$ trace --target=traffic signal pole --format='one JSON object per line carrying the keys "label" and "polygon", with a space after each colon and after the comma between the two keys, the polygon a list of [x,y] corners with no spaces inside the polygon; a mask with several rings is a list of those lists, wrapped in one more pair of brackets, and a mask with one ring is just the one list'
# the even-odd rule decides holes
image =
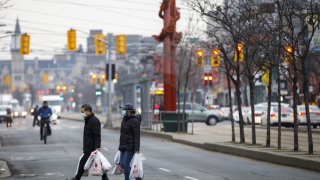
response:
{"label": "traffic signal pole", "polygon": [[104,128],[109,127],[113,127],[112,123],[111,110],[111,85],[112,77],[111,58],[111,47],[112,39],[111,39],[113,35],[112,33],[108,33],[107,36],[107,55],[107,63],[109,67],[109,70],[107,76],[107,84],[106,82],[108,93],[107,104],[106,111],[107,115],[106,124],[105,122],[103,126]]}

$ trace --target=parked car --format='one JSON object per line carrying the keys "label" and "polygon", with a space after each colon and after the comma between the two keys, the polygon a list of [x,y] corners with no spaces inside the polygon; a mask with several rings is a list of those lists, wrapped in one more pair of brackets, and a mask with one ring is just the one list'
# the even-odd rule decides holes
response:
{"label": "parked car", "polygon": [[[281,107],[281,125],[287,126],[291,126],[293,127],[294,122],[293,113],[293,109],[289,107]],[[271,106],[270,113],[270,125],[277,125],[278,123],[278,107],[276,106]],[[267,111],[262,115],[261,120],[261,124],[262,126],[266,126],[267,124]]]}
{"label": "parked car", "polygon": [[[263,102],[261,103],[255,104],[255,106],[266,106],[267,107],[268,106],[268,102]],[[286,107],[290,107],[290,105],[286,103],[281,103],[281,106]],[[278,102],[271,102],[271,106],[278,106]]]}
{"label": "parked car", "polygon": [[[267,112],[267,106],[261,105],[255,105],[255,110],[254,114],[255,118],[255,124],[261,124],[261,118],[263,114]],[[250,125],[252,122],[252,116],[251,109],[247,114],[247,121]]]}
{"label": "parked car", "polygon": [[[320,111],[319,107],[310,105],[309,108],[311,124],[314,127],[312,128],[317,128],[317,126],[320,126]],[[306,117],[305,105],[299,105],[297,108],[298,112],[298,116],[299,124],[301,125],[305,125],[307,124]]]}
{"label": "parked car", "polygon": [[[223,119],[223,112],[219,110],[209,110],[201,105],[196,103],[186,102],[185,112],[188,114],[188,121],[194,120],[192,121],[197,122],[204,122],[208,125],[214,125],[218,122],[222,121]],[[180,103],[180,111],[184,110],[183,109],[183,103]]]}
{"label": "parked car", "polygon": [[13,113],[13,117],[16,118],[17,117],[21,117],[26,118],[27,114],[28,114],[26,110],[25,109],[21,107],[18,107],[12,110],[14,111],[11,113]]}
{"label": "parked car", "polygon": [[[249,124],[247,116],[248,116],[249,111],[251,111],[250,107],[242,107],[241,110],[242,108],[242,113],[243,119],[245,124]],[[240,119],[239,116],[239,112],[237,109],[233,114],[234,121],[239,123]]]}

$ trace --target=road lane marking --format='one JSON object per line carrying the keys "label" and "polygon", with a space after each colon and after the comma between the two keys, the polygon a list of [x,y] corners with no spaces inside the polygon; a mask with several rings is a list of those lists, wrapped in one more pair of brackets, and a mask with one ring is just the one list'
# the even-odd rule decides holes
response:
{"label": "road lane marking", "polygon": [[195,180],[199,180],[198,179],[187,176],[183,176],[187,179]]}
{"label": "road lane marking", "polygon": [[170,172],[172,171],[167,169],[161,168],[158,169],[166,172]]}
{"label": "road lane marking", "polygon": [[105,151],[109,151],[108,148],[104,147],[103,148]]}

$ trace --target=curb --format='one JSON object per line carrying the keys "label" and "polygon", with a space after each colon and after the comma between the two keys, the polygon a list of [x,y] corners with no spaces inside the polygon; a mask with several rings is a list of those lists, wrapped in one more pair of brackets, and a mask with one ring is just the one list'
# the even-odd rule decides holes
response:
{"label": "curb", "polygon": [[204,143],[205,144],[191,142],[184,140],[176,139],[171,135],[161,133],[157,133],[144,130],[141,130],[141,134],[158,138],[169,140],[173,142],[179,143],[207,150],[212,151],[239,156],[253,159],[278,164],[295,167],[315,171],[320,171],[320,162],[311,160],[303,159],[301,158],[278,154],[270,152],[266,152],[248,149],[244,147],[233,147],[237,144],[230,145],[217,143],[218,144]]}

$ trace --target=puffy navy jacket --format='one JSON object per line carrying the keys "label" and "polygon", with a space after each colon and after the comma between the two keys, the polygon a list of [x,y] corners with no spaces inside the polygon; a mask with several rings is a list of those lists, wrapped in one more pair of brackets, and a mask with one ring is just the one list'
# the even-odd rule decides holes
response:
{"label": "puffy navy jacket", "polygon": [[52,115],[52,110],[48,107],[42,107],[38,110],[38,114],[41,118],[41,120],[49,120],[51,115]]}

